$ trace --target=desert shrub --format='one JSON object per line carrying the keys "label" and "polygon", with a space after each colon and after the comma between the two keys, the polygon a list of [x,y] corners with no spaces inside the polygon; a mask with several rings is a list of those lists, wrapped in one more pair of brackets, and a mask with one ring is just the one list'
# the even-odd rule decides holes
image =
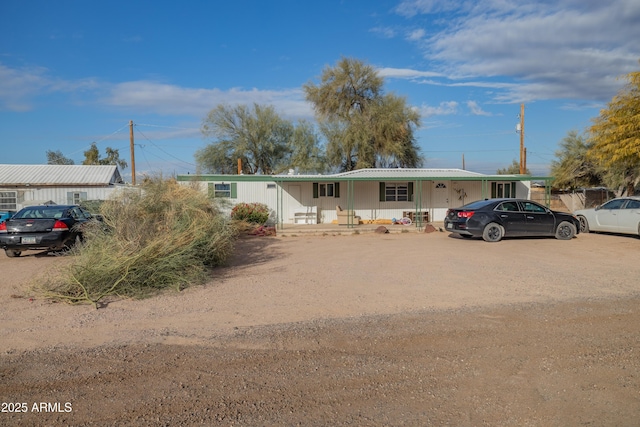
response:
{"label": "desert shrub", "polygon": [[95,223],[85,231],[85,243],[75,250],[75,255],[61,270],[43,283],[40,290],[49,297],[74,302],[90,301],[98,306],[99,301],[109,295],[136,298],[146,297],[166,288],[181,289],[192,284],[202,283],[206,279],[208,269],[223,263],[232,252],[236,231],[206,196],[191,188],[181,186],[172,180],[153,179],[145,181],[141,188],[123,190],[100,205],[100,213],[105,220],[101,223]]}
{"label": "desert shrub", "polygon": [[266,204],[258,203],[238,203],[233,208],[231,212],[231,218],[235,221],[244,221],[251,224],[263,224],[269,219],[269,209]]}

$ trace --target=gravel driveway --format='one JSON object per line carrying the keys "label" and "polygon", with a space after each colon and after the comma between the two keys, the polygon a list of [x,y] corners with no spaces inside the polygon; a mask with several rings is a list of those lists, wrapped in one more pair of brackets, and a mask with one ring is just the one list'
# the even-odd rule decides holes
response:
{"label": "gravel driveway", "polygon": [[139,301],[113,300],[104,309],[47,302],[29,294],[28,283],[66,258],[32,254],[12,260],[0,254],[0,394],[3,404],[0,425],[408,425],[504,426],[637,425],[640,408],[640,262],[640,238],[583,233],[569,242],[552,239],[507,239],[498,243],[460,239],[445,233],[413,233],[241,238],[229,266],[215,270],[208,284]]}

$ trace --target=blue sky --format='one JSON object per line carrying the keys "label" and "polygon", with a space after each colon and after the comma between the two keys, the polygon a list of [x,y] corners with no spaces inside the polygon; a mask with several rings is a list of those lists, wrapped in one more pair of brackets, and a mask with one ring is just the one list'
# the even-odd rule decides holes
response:
{"label": "blue sky", "polygon": [[45,164],[47,150],[59,151],[79,163],[94,140],[103,154],[106,147],[116,148],[129,163],[129,120],[134,120],[136,174],[171,174],[195,173],[194,152],[211,141],[203,139],[199,129],[207,112],[219,104],[270,104],[288,120],[313,119],[312,107],[304,99],[302,85],[310,81],[317,83],[324,67],[334,65],[342,57],[356,58],[376,67],[385,79],[385,90],[406,97],[408,103],[420,111],[423,123],[416,136],[428,167],[461,167],[464,154],[466,169],[489,174],[519,158],[520,137],[515,131],[521,104],[525,104],[525,141],[529,168],[535,175],[546,175],[558,145],[570,130],[584,131],[625,82],[618,77],[640,68],[640,2],[636,0],[472,0],[232,1],[88,1],[1,0],[0,9],[0,164]]}

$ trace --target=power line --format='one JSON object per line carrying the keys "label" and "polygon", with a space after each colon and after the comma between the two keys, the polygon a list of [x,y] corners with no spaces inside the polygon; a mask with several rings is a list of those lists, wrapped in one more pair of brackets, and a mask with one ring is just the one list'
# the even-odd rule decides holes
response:
{"label": "power line", "polygon": [[[121,132],[121,131],[129,126],[128,122],[127,124],[124,125],[124,126],[117,130],[103,137],[96,141],[93,141],[97,144],[96,145],[108,138],[116,134],[117,133]],[[71,155],[75,154],[86,149],[87,147],[81,149],[71,153],[69,154]]]}
{"label": "power line", "polygon": [[195,164],[185,161],[173,155],[162,149],[157,145],[149,138],[142,132],[138,129],[137,128],[138,133],[139,133],[151,144],[156,148],[165,154],[181,162],[190,166],[196,166]]}

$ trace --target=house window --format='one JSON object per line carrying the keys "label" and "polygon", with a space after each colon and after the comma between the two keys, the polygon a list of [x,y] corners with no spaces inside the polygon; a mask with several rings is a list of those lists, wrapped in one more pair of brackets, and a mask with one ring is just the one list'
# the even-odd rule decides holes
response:
{"label": "house window", "polygon": [[409,201],[408,183],[385,183],[385,201]]}
{"label": "house window", "polygon": [[67,195],[67,200],[68,204],[75,204],[77,205],[82,203],[80,202],[87,200],[87,193],[85,192],[68,192]]}
{"label": "house window", "polygon": [[491,188],[491,198],[516,198],[516,182],[493,182]]}
{"label": "house window", "polygon": [[17,207],[17,191],[2,191],[0,194],[0,210],[10,210],[15,211]]}
{"label": "house window", "polygon": [[340,198],[340,186],[338,181],[334,183],[313,183],[313,198],[324,197]]}
{"label": "house window", "polygon": [[328,183],[326,184],[322,183],[320,184],[319,185],[319,196],[322,197],[334,197],[334,184],[332,183]]}
{"label": "house window", "polygon": [[234,199],[237,198],[237,183],[208,183],[208,196],[211,198],[230,198]]}
{"label": "house window", "polygon": [[214,187],[214,197],[218,198],[219,197],[225,197],[229,198],[231,195],[231,188],[230,184],[226,184],[222,183],[223,184],[215,184]]}

